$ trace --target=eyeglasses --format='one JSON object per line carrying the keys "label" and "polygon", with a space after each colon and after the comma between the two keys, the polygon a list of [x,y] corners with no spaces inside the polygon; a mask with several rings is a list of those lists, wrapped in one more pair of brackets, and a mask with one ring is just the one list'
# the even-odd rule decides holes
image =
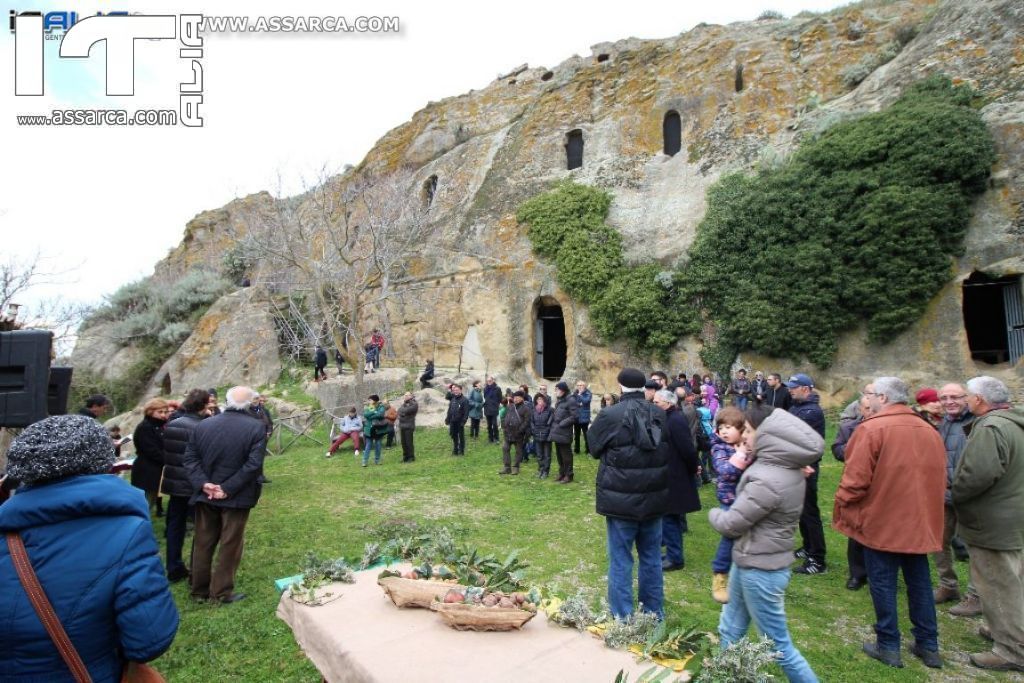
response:
{"label": "eyeglasses", "polygon": [[958,395],[942,395],[938,397],[940,401],[957,401],[965,399],[967,396],[967,394],[962,394]]}

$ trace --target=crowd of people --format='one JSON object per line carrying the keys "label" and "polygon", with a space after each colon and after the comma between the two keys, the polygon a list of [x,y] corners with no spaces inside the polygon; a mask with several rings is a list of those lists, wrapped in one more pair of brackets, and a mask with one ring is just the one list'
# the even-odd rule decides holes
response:
{"label": "crowd of people", "polygon": [[[553,442],[562,483],[573,482],[573,456],[583,452],[601,460],[597,477],[597,510],[607,518],[608,602],[616,618],[633,612],[632,575],[635,554],[640,609],[662,614],[663,574],[685,568],[683,536],[688,527],[686,515],[700,509],[697,487],[713,481],[718,504],[708,521],[722,536],[711,566],[712,598],[723,605],[719,628],[723,645],[740,639],[752,622],[776,642],[782,667],[791,680],[817,680],[789,636],[781,597],[792,573],[814,576],[827,572],[827,548],[818,498],[818,479],[825,446],[825,417],[812,377],[797,372],[784,381],[780,374],[757,372],[749,381],[743,368],[726,384],[706,375],[678,376],[628,369],[619,375],[619,392],[602,394],[596,418],[591,415],[592,392],[585,382],[557,382],[551,396],[542,383],[532,395],[526,385],[502,390],[491,376],[472,384],[467,397],[459,384],[447,385],[447,422],[455,456],[465,454],[465,424],[469,421],[471,441],[480,437],[480,421],[487,421],[488,443],[502,445],[502,475],[515,475],[532,454],[537,458],[537,477],[547,477]],[[991,651],[972,654],[969,661],[983,669],[1024,671],[1024,586],[1021,582],[1024,548],[1023,413],[1010,408],[1007,387],[990,376],[917,391],[911,404],[909,387],[897,377],[879,377],[843,412],[831,453],[846,466],[834,502],[833,527],[847,537],[848,590],[868,587],[876,615],[875,640],[864,644],[863,653],[893,667],[902,667],[896,607],[897,573],[904,572],[914,639],[908,650],[928,667],[940,667],[935,604],[961,601],[949,611],[953,616],[985,616],[979,634],[994,643]],[[972,577],[963,596],[954,568],[954,548],[963,539]],[[941,582],[933,592],[928,557],[933,555]],[[968,438],[984,414],[986,429]],[[971,443],[978,453],[967,463]]]}
{"label": "crowd of people", "polygon": [[[533,456],[538,479],[548,478],[554,452],[559,484],[574,482],[574,456],[586,453],[598,460],[595,509],[606,519],[609,606],[614,617],[624,620],[637,609],[664,617],[664,575],[685,568],[687,516],[701,509],[699,486],[714,484],[716,503],[707,520],[720,537],[711,565],[711,598],[722,604],[718,628],[723,647],[742,638],[752,624],[774,642],[783,671],[791,681],[816,681],[816,675],[789,635],[784,596],[793,573],[814,576],[828,571],[817,483],[825,442],[825,417],[811,376],[738,372],[725,386],[708,375],[684,376],[626,368],[617,375],[618,390],[596,396],[586,382],[546,384],[501,388],[491,375],[465,388],[456,382],[445,385],[452,456],[465,456],[467,439],[501,446],[502,475],[516,476]],[[25,573],[35,567],[55,612],[99,680],[159,655],[170,645],[178,618],[167,583],[188,579],[192,598],[230,604],[246,598],[234,588],[248,516],[262,493],[264,454],[274,423],[260,396],[249,387],[233,387],[221,407],[213,390],[193,389],[179,402],[156,398],[145,403],[142,420],[130,438],[107,432],[98,424],[111,406],[106,396],[91,396],[77,415],[48,418],[26,429],[11,445],[5,483],[19,482],[18,494],[0,507],[0,530],[8,534],[8,546],[0,549],[0,590],[26,604],[0,637],[17,644],[17,666],[42,678],[74,663],[44,622],[29,619],[38,606]],[[875,638],[863,644],[863,653],[891,667],[903,667],[897,601],[899,572],[903,574],[913,638],[907,650],[929,667],[941,668],[936,604],[955,602],[951,615],[984,617],[978,634],[992,643],[991,650],[970,654],[971,663],[983,669],[1024,671],[1024,411],[1012,408],[1007,386],[990,376],[915,392],[897,377],[877,377],[842,412],[831,452],[844,468],[834,500],[833,527],[847,537],[847,589],[868,587],[875,614]],[[400,433],[404,462],[415,462],[416,397],[408,391],[396,408],[373,396],[343,417],[328,457],[350,439],[364,466],[381,462],[382,443]],[[133,440],[137,454],[129,486],[98,475],[111,472],[118,448]],[[166,563],[160,564],[149,514],[166,515]],[[964,593],[954,563],[959,542],[971,570]],[[195,525],[190,562],[183,558],[187,525]],[[84,554],[91,553],[77,573],[57,570]],[[938,569],[939,586],[932,588],[929,555]],[[14,564],[19,542],[21,538],[28,560]],[[83,613],[73,607],[83,598],[97,607]],[[68,544],[91,535],[104,542]]]}

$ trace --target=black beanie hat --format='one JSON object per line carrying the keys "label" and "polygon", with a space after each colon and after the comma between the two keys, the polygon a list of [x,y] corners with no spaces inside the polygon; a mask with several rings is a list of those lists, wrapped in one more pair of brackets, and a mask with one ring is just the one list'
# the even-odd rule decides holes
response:
{"label": "black beanie hat", "polygon": [[646,380],[645,374],[636,368],[624,368],[618,375],[617,380],[620,385],[628,389],[641,389],[644,387]]}

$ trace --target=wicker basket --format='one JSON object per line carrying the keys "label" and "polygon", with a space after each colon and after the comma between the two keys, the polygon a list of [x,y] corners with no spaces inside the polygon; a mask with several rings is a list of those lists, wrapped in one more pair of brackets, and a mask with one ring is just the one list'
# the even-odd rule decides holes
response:
{"label": "wicker basket", "polygon": [[441,600],[450,589],[465,590],[465,587],[458,584],[426,580],[408,579],[397,577],[378,578],[378,583],[396,606],[400,608],[411,607],[429,608],[436,598]]}
{"label": "wicker basket", "polygon": [[515,608],[489,607],[455,603],[448,604],[435,602],[429,608],[436,611],[448,625],[458,630],[487,631],[507,631],[520,629],[531,619],[535,616],[537,612]]}

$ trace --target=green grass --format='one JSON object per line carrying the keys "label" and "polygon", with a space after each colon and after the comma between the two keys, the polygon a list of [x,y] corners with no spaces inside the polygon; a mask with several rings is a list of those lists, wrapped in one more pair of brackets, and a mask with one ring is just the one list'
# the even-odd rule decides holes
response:
{"label": "green grass", "polygon": [[[529,580],[537,584],[554,584],[569,593],[577,584],[605,592],[605,532],[603,519],[593,511],[596,462],[588,457],[577,458],[575,484],[564,486],[536,479],[532,461],[519,477],[497,477],[501,449],[470,440],[465,458],[451,458],[447,432],[436,428],[416,433],[417,462],[401,464],[399,447],[384,452],[384,465],[361,468],[346,444],[332,460],[323,458],[324,447],[300,446],[266,460],[266,475],[272,479],[249,519],[244,556],[236,579],[236,590],[247,593],[248,599],[226,607],[192,603],[183,582],[172,587],[181,613],[181,626],[171,650],[154,664],[171,681],[235,680],[240,681],[320,681],[320,676],[299,650],[288,627],[274,615],[278,599],[273,580],[295,574],[307,550],[323,556],[359,558],[369,537],[367,527],[390,518],[448,525],[466,542],[499,555],[516,548],[530,565]],[[979,621],[951,618],[940,608],[940,647],[947,667],[939,673],[927,669],[906,651],[904,670],[887,669],[860,653],[860,643],[873,637],[873,613],[867,589],[854,593],[845,589],[845,539],[826,527],[831,522],[832,498],[842,467],[829,456],[823,461],[820,497],[828,544],[828,574],[811,577],[794,575],[786,597],[791,635],[822,681],[1024,680],[1010,675],[989,675],[968,665],[966,653],[988,649],[975,632]],[[666,575],[666,610],[669,620],[698,623],[703,629],[715,631],[720,607],[710,599],[710,562],[719,538],[707,524],[706,511],[690,514],[686,548],[687,569]],[[905,594],[901,593],[901,628],[910,639]],[[700,489],[705,511],[715,504],[711,485]],[[966,580],[967,564],[957,563],[962,580]],[[163,534],[163,519],[155,520],[158,536]]]}

